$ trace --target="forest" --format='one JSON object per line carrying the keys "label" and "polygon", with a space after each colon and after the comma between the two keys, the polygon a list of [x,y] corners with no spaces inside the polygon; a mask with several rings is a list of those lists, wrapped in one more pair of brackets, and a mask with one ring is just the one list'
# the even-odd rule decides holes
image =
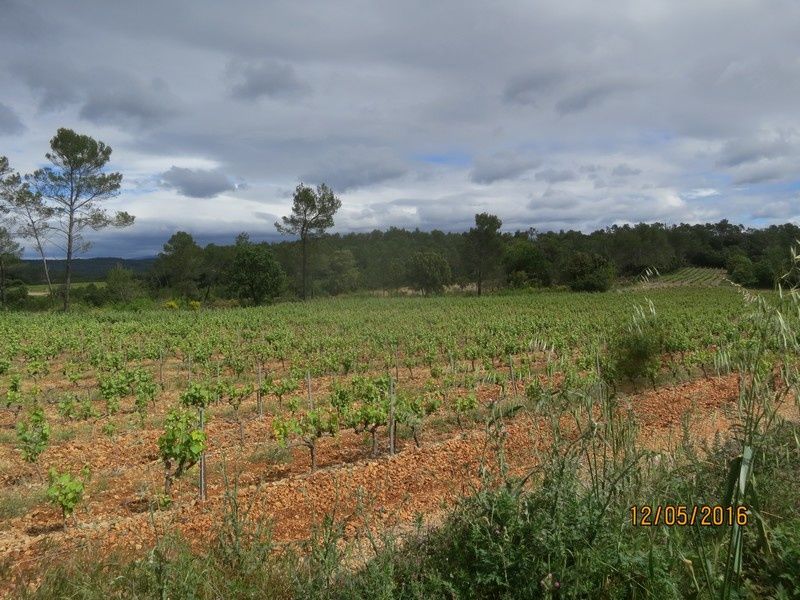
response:
{"label": "forest", "polygon": [[[309,264],[309,296],[317,297],[364,291],[390,292],[403,289],[435,294],[444,290],[476,292],[478,281],[484,289],[566,286],[576,290],[604,291],[614,283],[632,281],[646,272],[666,274],[682,267],[726,268],[730,280],[747,287],[769,289],[789,270],[791,258],[787,249],[800,237],[800,227],[789,223],[761,228],[749,228],[723,220],[718,223],[667,225],[661,223],[614,226],[587,234],[577,231],[543,232],[532,230],[507,233],[478,224],[467,233],[394,229],[365,233],[325,234],[311,241]],[[80,259],[75,261],[75,281],[108,282],[109,286],[89,285],[74,289],[76,301],[92,306],[163,300],[256,304],[301,296],[301,250],[299,240],[254,243],[243,233],[233,245],[200,244],[187,232],[176,232],[165,244],[162,253],[151,259]],[[45,283],[40,260],[20,260],[5,254],[5,304],[11,308],[44,308],[49,305],[40,297],[27,297],[27,287]],[[265,291],[254,295],[246,274],[256,268]],[[51,275],[57,283],[63,276],[63,261],[49,261]],[[480,222],[499,218],[487,214],[475,216]]]}

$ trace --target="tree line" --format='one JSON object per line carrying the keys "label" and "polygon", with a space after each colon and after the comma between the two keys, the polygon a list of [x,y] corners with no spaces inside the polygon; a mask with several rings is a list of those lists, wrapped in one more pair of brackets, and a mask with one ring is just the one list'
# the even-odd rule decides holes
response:
{"label": "tree line", "polygon": [[[501,219],[489,213],[475,214],[474,226],[464,233],[391,228],[364,233],[328,234],[342,200],[324,183],[314,188],[300,183],[295,190],[290,214],[274,224],[278,232],[296,238],[272,244],[252,242],[247,232],[239,235],[233,245],[199,245],[189,232],[175,232],[146,272],[135,273],[121,266],[108,270],[105,288],[91,285],[72,290],[73,259],[90,247],[83,234],[88,229],[130,226],[135,218],[125,212],[109,213],[101,204],[119,194],[123,175],[106,170],[112,149],[105,144],[67,129],[59,129],[45,156],[50,165],[23,176],[11,170],[8,159],[0,156],[0,306],[25,306],[31,303],[20,280],[28,270],[19,261],[22,249],[17,240],[28,240],[41,259],[40,275],[51,299],[56,298],[67,311],[73,296],[88,304],[127,304],[144,298],[169,299],[182,303],[234,300],[243,304],[263,304],[279,298],[329,296],[358,291],[413,289],[425,294],[439,293],[449,287],[482,294],[486,289],[561,286],[580,291],[605,291],[618,279],[633,279],[645,272],[666,273],[684,266],[725,268],[733,281],[750,287],[772,287],[790,267],[788,250],[800,237],[800,228],[790,223],[758,229],[730,223],[664,225],[660,223],[613,226],[586,234],[579,231],[539,232],[534,229],[503,233]],[[48,249],[59,249],[65,256],[56,282],[48,265]]]}

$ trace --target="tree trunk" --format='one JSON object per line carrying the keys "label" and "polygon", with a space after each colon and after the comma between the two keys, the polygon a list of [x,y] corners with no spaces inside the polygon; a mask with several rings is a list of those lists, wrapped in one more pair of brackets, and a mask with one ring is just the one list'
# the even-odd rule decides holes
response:
{"label": "tree trunk", "polygon": [[67,312],[70,307],[70,295],[71,273],[73,250],[74,222],[74,213],[70,212],[67,236],[67,251],[65,269],[65,276],[63,306],[64,311]]}
{"label": "tree trunk", "polygon": [[170,495],[173,480],[173,476],[170,471],[170,467],[165,465],[165,480],[164,493],[166,497],[169,497]]}
{"label": "tree trunk", "polygon": [[308,445],[310,453],[311,465],[311,472],[315,471],[317,467],[316,452],[316,447],[315,443],[309,443]]}
{"label": "tree trunk", "polygon": [[372,438],[372,456],[374,457],[378,456],[377,439],[377,427],[373,427],[370,431]]}
{"label": "tree trunk", "polygon": [[49,294],[52,299],[53,295],[53,289],[46,257],[44,251],[38,232],[34,229],[34,235],[37,247],[37,249],[42,260],[44,271],[45,276]]}
{"label": "tree trunk", "polygon": [[302,279],[301,296],[302,300],[306,300],[307,296],[307,236],[303,235],[301,238],[302,266]]}
{"label": "tree trunk", "polygon": [[0,306],[5,307],[6,303],[6,288],[5,284],[6,280],[5,271],[5,264],[2,258],[0,258]]}
{"label": "tree trunk", "polygon": [[477,295],[481,297],[482,291],[482,269],[480,265],[479,264],[477,275]]}

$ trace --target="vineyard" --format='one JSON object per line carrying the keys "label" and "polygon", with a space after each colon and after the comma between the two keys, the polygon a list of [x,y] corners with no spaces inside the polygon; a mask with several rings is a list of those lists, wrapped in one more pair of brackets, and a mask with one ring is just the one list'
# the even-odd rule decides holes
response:
{"label": "vineyard", "polygon": [[[575,486],[603,480],[596,473],[620,468],[618,482],[629,480],[631,455],[617,451],[627,443],[642,445],[634,465],[691,444],[723,446],[748,387],[737,376],[759,337],[748,333],[756,303],[732,287],[633,289],[625,293],[577,294],[555,291],[482,297],[352,298],[219,311],[92,312],[72,314],[4,314],[0,323],[0,590],[34,589],[46,574],[39,566],[65,564],[79,552],[142,560],[166,533],[180,535],[191,554],[216,539],[232,513],[247,508],[247,522],[269,524],[269,552],[303,551],[325,525],[340,527],[333,548],[373,546],[372,558],[340,560],[351,570],[387,555],[374,536],[442,525],[464,496],[487,493],[500,481],[517,477],[527,483],[532,467],[554,464],[578,448]],[[593,464],[598,439],[584,432],[604,430],[614,453]],[[696,268],[678,278],[690,284],[707,284],[717,271]],[[786,372],[780,418],[797,419]],[[780,350],[771,347],[757,361],[759,370],[777,360]],[[539,591],[556,585],[545,574],[535,576]],[[710,592],[717,588],[716,575],[696,588]],[[757,307],[766,312],[781,299],[770,296]],[[619,500],[618,491],[609,495],[603,511]]]}
{"label": "vineyard", "polygon": [[641,285],[647,287],[693,286],[719,286],[727,284],[726,278],[727,274],[724,269],[720,269],[696,267],[684,267],[672,272],[650,277]]}

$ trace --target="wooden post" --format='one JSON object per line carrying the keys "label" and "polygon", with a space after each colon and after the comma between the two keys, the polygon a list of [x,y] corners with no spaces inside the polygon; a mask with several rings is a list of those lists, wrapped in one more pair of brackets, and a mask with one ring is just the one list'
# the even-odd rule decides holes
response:
{"label": "wooden post", "polygon": [[[199,468],[199,493],[200,501],[203,502],[206,500],[206,476],[205,451],[201,452]],[[199,407],[200,430],[204,432],[204,407]]]}
{"label": "wooden post", "polygon": [[310,370],[307,370],[306,376],[307,394],[310,410],[314,411],[314,404],[312,396],[311,387],[311,381]]}
{"label": "wooden post", "polygon": [[160,348],[159,355],[159,377],[160,385],[162,392],[165,390],[164,377],[163,378],[164,362],[164,352],[163,348]]}
{"label": "wooden post", "polygon": [[260,360],[258,361],[257,378],[257,400],[258,416],[263,418],[263,405],[262,390],[263,380],[262,365]]}

